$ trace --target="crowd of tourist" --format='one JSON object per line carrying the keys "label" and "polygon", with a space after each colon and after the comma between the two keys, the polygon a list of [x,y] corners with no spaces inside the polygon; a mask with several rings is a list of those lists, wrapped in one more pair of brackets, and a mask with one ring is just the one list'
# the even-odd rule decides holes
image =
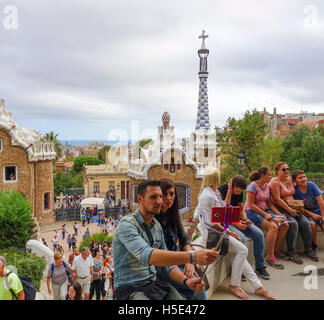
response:
{"label": "crowd of tourist", "polygon": [[[187,299],[206,300],[205,284],[199,275],[199,266],[208,266],[229,252],[232,256],[229,292],[241,299],[250,298],[241,288],[241,281],[247,280],[256,294],[270,300],[277,298],[264,287],[261,279],[271,279],[268,267],[281,270],[285,267],[279,260],[291,261],[302,265],[303,260],[296,250],[297,237],[299,232],[303,241],[305,255],[314,262],[319,261],[317,254],[318,246],[316,229],[318,225],[324,233],[324,204],[321,191],[314,182],[308,182],[305,173],[301,170],[296,170],[290,176],[290,169],[286,162],[279,162],[274,166],[275,177],[272,177],[271,169],[263,166],[249,175],[249,185],[243,176],[238,175],[229,180],[226,184],[220,185],[220,176],[217,169],[211,168],[206,170],[201,186],[190,232],[185,232],[179,213],[179,201],[175,183],[167,179],[142,181],[138,187],[138,208],[134,213],[115,220],[99,215],[98,223],[104,233],[114,228],[113,242],[109,248],[107,243],[102,244],[91,242],[90,248],[84,247],[78,252],[76,240],[79,227],[76,221],[73,226],[74,234],[68,234],[66,240],[73,251],[66,261],[63,249],[59,241],[60,235],[57,230],[53,238],[54,261],[49,268],[47,278],[48,293],[56,300],[90,300],[96,295],[96,300],[107,299],[110,287],[116,300],[183,300]],[[211,222],[211,211],[213,207],[229,207],[234,206],[240,208],[240,221],[229,225]],[[196,250],[192,250],[191,237],[196,224],[206,248]],[[247,238],[253,239],[254,270],[247,260],[248,249],[245,244]],[[82,226],[91,223],[89,208],[82,211]],[[0,256],[0,277],[4,276],[3,260]],[[20,289],[16,279],[12,279],[17,294]],[[64,241],[66,233],[66,226],[62,225],[61,232]],[[282,250],[284,239],[287,244],[287,252]],[[224,232],[220,248],[215,249]],[[88,227],[83,238],[91,235]],[[6,295],[0,285],[0,297]],[[243,194],[246,190],[245,202]]]}

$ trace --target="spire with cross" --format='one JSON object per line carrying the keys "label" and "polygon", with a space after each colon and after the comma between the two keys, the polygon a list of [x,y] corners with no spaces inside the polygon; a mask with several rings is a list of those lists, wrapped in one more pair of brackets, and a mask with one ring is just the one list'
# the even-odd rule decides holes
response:
{"label": "spire with cross", "polygon": [[210,130],[209,115],[208,101],[207,80],[208,76],[207,63],[207,59],[209,54],[209,50],[207,49],[205,43],[205,39],[209,36],[205,34],[205,30],[203,30],[201,36],[200,34],[199,39],[202,39],[202,47],[198,50],[198,54],[200,59],[200,67],[198,75],[199,75],[199,93],[198,110],[197,115],[196,126],[195,130],[197,131],[202,130],[207,132]]}

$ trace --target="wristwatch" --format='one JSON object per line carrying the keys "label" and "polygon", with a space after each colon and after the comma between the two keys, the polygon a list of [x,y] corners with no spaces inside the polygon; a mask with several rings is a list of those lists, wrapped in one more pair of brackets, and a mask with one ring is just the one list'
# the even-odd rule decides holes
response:
{"label": "wristwatch", "polygon": [[186,282],[190,279],[186,277],[183,281],[183,283],[187,288],[188,286],[186,284]]}
{"label": "wristwatch", "polygon": [[195,251],[194,250],[190,250],[190,264],[194,264],[194,266],[197,262],[196,261],[195,255]]}

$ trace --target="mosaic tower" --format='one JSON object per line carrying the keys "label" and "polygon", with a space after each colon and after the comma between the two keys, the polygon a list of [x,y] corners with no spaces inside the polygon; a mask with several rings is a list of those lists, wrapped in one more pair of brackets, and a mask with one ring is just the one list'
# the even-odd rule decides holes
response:
{"label": "mosaic tower", "polygon": [[205,39],[209,36],[205,34],[205,30],[203,30],[201,36],[200,34],[199,39],[202,39],[202,46],[198,51],[198,55],[200,59],[200,67],[198,75],[199,75],[199,95],[198,108],[196,124],[195,130],[200,131],[209,132],[210,128],[209,115],[208,101],[207,80],[208,76],[207,65],[207,59],[209,54],[209,50],[207,49],[205,43]]}

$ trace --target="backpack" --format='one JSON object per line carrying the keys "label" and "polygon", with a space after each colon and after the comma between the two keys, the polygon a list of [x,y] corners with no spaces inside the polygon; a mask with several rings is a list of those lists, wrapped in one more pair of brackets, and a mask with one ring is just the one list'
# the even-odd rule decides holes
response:
{"label": "backpack", "polygon": [[[36,291],[33,282],[30,277],[29,277],[25,275],[21,275],[23,276],[18,276],[21,282],[25,295],[25,300],[35,300],[36,296]],[[5,280],[6,285],[10,290],[12,294],[13,298],[13,301],[15,297],[18,301],[18,297],[10,287],[9,281],[8,280],[8,276],[13,272],[11,271],[6,275]]]}
{"label": "backpack", "polygon": [[[71,276],[71,274],[69,270],[68,270],[65,262],[63,260],[62,263],[65,269],[66,274],[68,278],[68,282],[73,283]],[[51,268],[52,273],[53,275],[54,268],[54,264],[53,262],[50,266]]]}

